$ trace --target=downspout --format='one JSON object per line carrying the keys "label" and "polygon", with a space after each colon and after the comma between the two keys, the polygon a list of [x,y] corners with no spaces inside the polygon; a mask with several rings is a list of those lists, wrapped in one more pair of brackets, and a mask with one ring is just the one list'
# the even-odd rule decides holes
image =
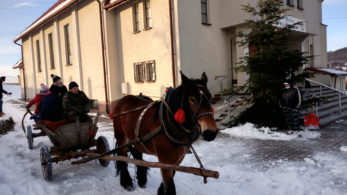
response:
{"label": "downspout", "polygon": [[174,10],[173,1],[171,0],[169,0],[169,4],[170,22],[170,30],[171,48],[171,54],[172,68],[173,86],[174,87],[176,87],[177,86],[176,75],[177,64],[176,59],[175,40],[175,34],[174,17]]}
{"label": "downspout", "polygon": [[14,42],[15,44],[21,47],[21,57],[22,61],[23,77],[24,93],[24,101],[28,100],[27,99],[26,91],[26,87],[25,72],[24,60],[23,55],[23,46],[20,44],[16,42]]}
{"label": "downspout", "polygon": [[108,115],[110,113],[109,106],[110,108],[110,104],[108,96],[108,86],[107,82],[108,78],[108,73],[107,75],[106,68],[105,49],[106,49],[105,44],[104,34],[105,34],[104,22],[102,14],[102,10],[103,8],[101,3],[99,0],[95,0],[98,2],[99,6],[99,10],[100,24],[101,37],[102,55],[103,65],[104,79],[105,93],[106,107],[106,111]]}

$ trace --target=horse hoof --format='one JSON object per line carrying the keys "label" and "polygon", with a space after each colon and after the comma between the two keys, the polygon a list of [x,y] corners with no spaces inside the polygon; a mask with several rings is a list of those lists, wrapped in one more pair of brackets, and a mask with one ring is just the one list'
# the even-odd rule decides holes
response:
{"label": "horse hoof", "polygon": [[139,187],[144,188],[146,188],[146,184],[139,184]]}
{"label": "horse hoof", "polygon": [[126,191],[134,191],[136,189],[132,186],[123,186]]}

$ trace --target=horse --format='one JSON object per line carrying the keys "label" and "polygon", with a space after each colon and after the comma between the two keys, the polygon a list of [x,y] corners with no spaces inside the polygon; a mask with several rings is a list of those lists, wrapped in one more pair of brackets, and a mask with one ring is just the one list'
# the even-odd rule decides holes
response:
{"label": "horse", "polygon": [[[160,101],[155,101],[142,95],[140,97],[132,95],[128,95],[118,100],[112,108],[112,113],[124,113],[113,118],[114,134],[118,146],[125,144],[131,140],[141,140],[128,147],[124,148],[116,153],[120,156],[126,156],[129,151],[135,159],[142,160],[143,153],[157,156],[159,162],[164,163],[178,165],[181,163],[187,151],[194,141],[196,141],[201,134],[205,141],[213,141],[218,133],[217,125],[213,117],[213,109],[210,103],[211,99],[211,94],[207,87],[208,79],[204,71],[200,79],[190,79],[181,72],[181,85],[167,92],[165,98]],[[157,194],[176,194],[176,190],[173,178],[176,171],[169,169],[161,169],[162,181],[158,189]],[[123,188],[129,191],[134,190],[133,183],[128,171],[126,162],[116,161],[117,175],[120,175],[120,183]],[[137,166],[136,175],[139,187],[146,188],[148,167]],[[146,137],[147,135],[147,139],[139,139]]]}

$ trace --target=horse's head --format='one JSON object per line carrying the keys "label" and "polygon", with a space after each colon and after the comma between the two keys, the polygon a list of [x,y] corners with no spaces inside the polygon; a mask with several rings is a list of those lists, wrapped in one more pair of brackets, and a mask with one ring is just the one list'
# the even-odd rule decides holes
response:
{"label": "horse's head", "polygon": [[207,86],[208,79],[204,71],[200,79],[193,80],[188,78],[181,72],[182,86],[184,91],[183,96],[183,106],[186,113],[190,113],[190,117],[186,117],[192,123],[197,125],[202,135],[204,140],[209,141],[214,140],[217,134],[218,130],[216,123],[213,116],[214,112],[210,102],[211,100],[211,94],[208,89]]}

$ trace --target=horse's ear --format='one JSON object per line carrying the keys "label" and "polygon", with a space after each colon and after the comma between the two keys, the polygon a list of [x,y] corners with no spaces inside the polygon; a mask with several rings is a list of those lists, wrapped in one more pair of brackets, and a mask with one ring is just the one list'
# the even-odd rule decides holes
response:
{"label": "horse's ear", "polygon": [[203,72],[201,77],[201,81],[204,82],[205,86],[207,84],[208,80],[208,78],[205,72]]}
{"label": "horse's ear", "polygon": [[182,71],[180,71],[182,84],[183,86],[188,84],[189,82],[189,78],[184,75]]}

